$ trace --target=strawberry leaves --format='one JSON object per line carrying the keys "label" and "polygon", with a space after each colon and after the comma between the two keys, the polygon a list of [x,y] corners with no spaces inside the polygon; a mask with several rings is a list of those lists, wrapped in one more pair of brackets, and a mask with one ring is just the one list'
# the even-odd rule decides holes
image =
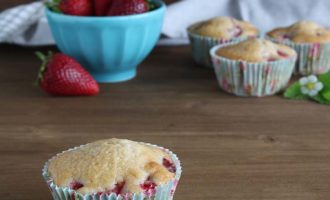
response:
{"label": "strawberry leaves", "polygon": [[155,3],[151,0],[146,0],[148,4],[148,10],[151,11],[156,9],[157,7]]}
{"label": "strawberry leaves", "polygon": [[294,83],[285,91],[284,96],[284,97],[288,99],[303,100],[308,100],[308,99],[312,100],[321,104],[325,104],[330,105],[330,73],[327,73],[320,75],[317,77],[313,75],[311,76],[302,78],[298,81]]}
{"label": "strawberry leaves", "polygon": [[62,0],[47,0],[49,1],[45,1],[45,6],[51,10],[57,13],[62,13],[59,7],[60,1]]}
{"label": "strawberry leaves", "polygon": [[301,87],[299,83],[300,82],[296,82],[292,85],[285,91],[284,96],[284,97],[289,99],[304,100],[309,98],[306,95],[302,94],[300,89]]}
{"label": "strawberry leaves", "polygon": [[35,85],[38,86],[40,82],[40,80],[44,79],[43,78],[43,75],[46,69],[48,61],[53,55],[54,54],[50,51],[49,50],[48,55],[44,55],[44,54],[38,51],[34,53],[36,54],[35,55],[40,59],[42,63],[38,73],[36,81],[35,80]]}

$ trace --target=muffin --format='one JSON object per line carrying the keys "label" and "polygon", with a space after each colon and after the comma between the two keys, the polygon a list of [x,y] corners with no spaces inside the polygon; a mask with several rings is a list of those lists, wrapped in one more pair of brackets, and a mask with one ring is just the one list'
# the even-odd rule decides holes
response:
{"label": "muffin", "polygon": [[214,65],[216,75],[220,86],[225,91],[240,96],[255,96],[259,97],[272,95],[278,92],[286,86],[290,79],[294,70],[294,66],[297,56],[295,51],[291,48],[284,45],[274,43],[270,41],[261,39],[250,39],[236,44],[223,45],[219,45],[213,48],[210,52]]}
{"label": "muffin", "polygon": [[180,162],[175,154],[166,149],[154,145],[120,139],[108,139],[94,142],[60,153],[47,162],[43,170],[43,175],[51,190],[54,200],[79,199],[108,199],[143,199],[145,198],[157,200],[166,197],[166,199],[172,199],[177,184],[181,174],[181,169]]}
{"label": "muffin", "polygon": [[217,17],[206,21],[199,22],[190,26],[187,31],[188,33],[191,45],[193,57],[196,63],[208,67],[212,67],[212,61],[209,55],[209,52],[211,48],[219,44],[232,43],[236,43],[247,39],[253,37],[258,37],[259,33],[258,29],[248,22],[240,21],[230,17]]}
{"label": "muffin", "polygon": [[300,21],[288,27],[278,28],[271,31],[267,33],[268,38],[278,43],[284,44],[289,46],[296,50],[298,54],[298,61],[295,72],[302,75],[317,74],[327,73],[330,69],[330,31],[324,27],[310,21]]}

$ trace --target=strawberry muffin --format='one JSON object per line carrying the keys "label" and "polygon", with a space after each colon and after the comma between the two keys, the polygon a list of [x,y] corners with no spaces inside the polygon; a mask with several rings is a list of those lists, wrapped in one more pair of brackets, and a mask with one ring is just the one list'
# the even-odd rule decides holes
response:
{"label": "strawberry muffin", "polygon": [[296,72],[303,75],[314,74],[320,74],[328,72],[330,69],[330,30],[315,23],[310,21],[300,21],[288,27],[277,28],[267,33],[268,38],[278,43],[284,44],[289,46],[296,50],[298,54],[298,62],[296,68]]}
{"label": "strawberry muffin", "polygon": [[43,171],[43,175],[47,182],[52,192],[54,199],[64,200],[65,199],[112,199],[119,198],[130,199],[135,198],[142,199],[147,198],[157,200],[161,197],[167,196],[167,199],[172,199],[177,184],[181,174],[181,168],[180,163],[176,155],[166,149],[154,145],[120,139],[108,139],[94,142],[66,151],[57,155],[47,162]]}
{"label": "strawberry muffin", "polygon": [[220,45],[213,48],[210,53],[213,61],[216,74],[220,87],[225,91],[240,96],[259,96],[257,97],[272,95],[278,92],[286,86],[293,73],[295,61],[297,56],[294,50],[284,45],[276,44],[270,41],[261,39],[250,39],[239,43],[228,45]]}
{"label": "strawberry muffin", "polygon": [[230,17],[217,17],[206,21],[199,22],[190,26],[188,29],[188,33],[191,44],[192,49],[193,57],[196,63],[209,67],[212,67],[212,62],[210,58],[209,53],[210,49],[216,45],[220,44],[233,43],[245,40],[252,37],[258,37],[259,33],[258,29],[250,23],[245,21],[240,21]]}

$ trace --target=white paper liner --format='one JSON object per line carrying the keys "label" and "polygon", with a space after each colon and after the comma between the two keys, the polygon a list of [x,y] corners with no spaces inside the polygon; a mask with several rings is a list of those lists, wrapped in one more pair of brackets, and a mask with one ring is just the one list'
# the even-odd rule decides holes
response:
{"label": "white paper liner", "polygon": [[324,43],[320,44],[316,43],[306,43],[298,44],[300,43],[295,43],[289,40],[280,40],[267,36],[266,37],[267,39],[272,40],[272,41],[277,43],[286,45],[292,48],[297,52],[298,56],[298,61],[296,65],[295,72],[295,74],[305,75],[318,74],[322,74],[330,71],[330,43]]}
{"label": "white paper liner", "polygon": [[55,185],[55,184],[49,175],[48,170],[48,166],[50,161],[57,156],[65,152],[75,150],[86,145],[80,145],[82,146],[72,148],[56,155],[46,162],[42,171],[42,174],[52,194],[54,200],[172,200],[173,196],[182,173],[182,169],[180,161],[176,154],[165,148],[155,145],[147,143],[140,142],[138,143],[158,148],[166,152],[170,157],[176,167],[176,171],[174,179],[165,184],[157,186],[156,189],[155,195],[151,197],[146,195],[142,192],[140,193],[136,193],[128,194],[124,196],[118,195],[114,193],[108,194],[101,194],[103,195],[95,194],[87,194],[83,195],[67,187],[59,187]]}
{"label": "white paper liner", "polygon": [[253,96],[260,97],[272,95],[278,92],[285,87],[288,83],[293,73],[294,68],[297,57],[295,56],[288,59],[271,62],[255,63],[251,63],[243,61],[232,60],[225,58],[216,55],[216,51],[220,48],[228,45],[219,45],[211,49],[210,54],[212,58],[214,65],[215,71],[220,87],[225,91],[229,93],[244,97]]}

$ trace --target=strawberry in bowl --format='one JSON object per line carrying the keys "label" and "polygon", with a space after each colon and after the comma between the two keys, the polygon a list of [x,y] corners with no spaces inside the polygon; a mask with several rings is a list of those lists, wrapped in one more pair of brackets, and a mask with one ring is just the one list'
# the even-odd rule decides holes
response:
{"label": "strawberry in bowl", "polygon": [[46,11],[47,18],[55,41],[59,49],[64,53],[74,58],[99,82],[119,82],[128,80],[134,78],[137,72],[137,67],[149,54],[159,39],[163,22],[166,6],[162,1],[158,0],[53,0],[57,2],[50,3]]}

